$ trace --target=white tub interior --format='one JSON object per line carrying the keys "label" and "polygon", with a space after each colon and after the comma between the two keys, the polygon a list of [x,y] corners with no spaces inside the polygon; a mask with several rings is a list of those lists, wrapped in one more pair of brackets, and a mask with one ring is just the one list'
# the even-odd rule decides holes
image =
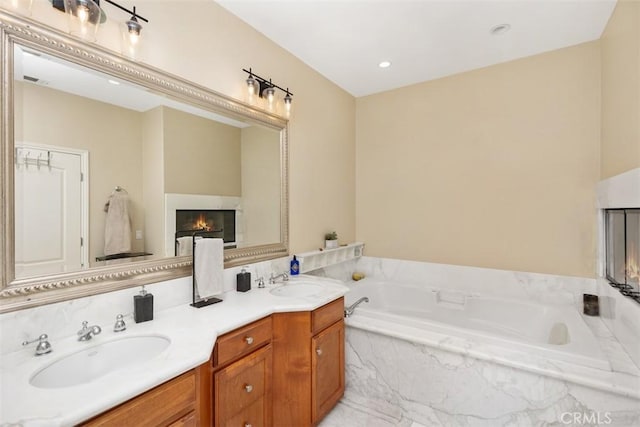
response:
{"label": "white tub interior", "polygon": [[610,364],[600,349],[596,338],[573,305],[545,305],[513,299],[506,299],[429,287],[379,281],[367,278],[351,286],[351,290],[346,296],[346,306],[366,295],[371,302],[359,305],[348,324],[366,324],[366,319],[374,319],[378,322],[389,322],[396,329],[405,326],[407,332],[429,330],[440,334],[466,339],[476,345],[490,344],[494,346],[502,347],[510,353],[520,351],[528,356],[538,356],[551,362],[558,360],[604,370],[610,370]]}

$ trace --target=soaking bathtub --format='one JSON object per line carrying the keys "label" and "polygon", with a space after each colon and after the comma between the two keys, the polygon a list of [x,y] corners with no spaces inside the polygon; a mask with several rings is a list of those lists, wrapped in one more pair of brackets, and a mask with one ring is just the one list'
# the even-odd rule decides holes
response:
{"label": "soaking bathtub", "polygon": [[351,285],[344,305],[349,306],[362,297],[368,297],[370,301],[359,304],[347,321],[348,326],[367,330],[425,344],[434,343],[457,342],[458,348],[489,350],[490,358],[495,360],[505,357],[515,358],[519,360],[531,357],[550,362],[557,361],[603,370],[610,370],[610,364],[601,350],[595,337],[573,305],[546,305],[520,300],[495,297],[409,284],[395,283],[367,278]]}

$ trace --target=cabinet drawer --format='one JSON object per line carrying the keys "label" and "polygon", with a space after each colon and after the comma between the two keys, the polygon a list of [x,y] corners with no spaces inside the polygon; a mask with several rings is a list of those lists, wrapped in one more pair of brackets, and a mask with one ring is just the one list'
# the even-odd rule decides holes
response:
{"label": "cabinet drawer", "polygon": [[271,345],[267,346],[215,373],[214,378],[214,390],[215,416],[218,421],[215,425],[222,424],[222,420],[227,420],[257,400],[269,394],[269,378],[271,374]]}
{"label": "cabinet drawer", "polygon": [[198,426],[197,419],[195,412],[190,412],[190,413],[186,415],[170,425],[170,427],[196,427]]}
{"label": "cabinet drawer", "polygon": [[137,427],[144,426],[155,427],[165,425],[195,409],[196,391],[195,371],[190,372],[159,386],[85,423],[86,426],[133,426]]}
{"label": "cabinet drawer", "polygon": [[312,334],[315,334],[343,318],[344,314],[344,298],[340,298],[317,309],[312,312]]}
{"label": "cabinet drawer", "polygon": [[265,398],[261,397],[249,406],[227,420],[222,420],[220,425],[224,427],[245,427],[249,426],[254,427],[265,427],[270,424],[265,421]]}
{"label": "cabinet drawer", "polygon": [[214,366],[222,365],[254,350],[271,341],[272,333],[272,328],[271,315],[244,327],[237,329],[218,338],[215,349],[214,356]]}

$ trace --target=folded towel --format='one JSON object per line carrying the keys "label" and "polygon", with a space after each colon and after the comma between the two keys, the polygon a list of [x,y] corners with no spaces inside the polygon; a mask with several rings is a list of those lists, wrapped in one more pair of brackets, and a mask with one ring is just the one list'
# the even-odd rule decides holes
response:
{"label": "folded towel", "polygon": [[[176,239],[177,243],[176,252],[176,256],[187,256],[192,255],[193,251],[193,240],[192,236],[183,236],[185,237],[180,237]],[[203,238],[200,236],[196,236],[196,241]]]}
{"label": "folded towel", "polygon": [[129,199],[126,193],[120,192],[114,192],[109,201],[105,222],[105,232],[104,255],[110,255],[131,252],[132,246],[131,222],[128,210]]}
{"label": "folded towel", "polygon": [[223,239],[215,238],[195,239],[194,266],[194,278],[198,294],[202,298],[207,298],[219,294],[223,292],[223,273],[224,269],[223,254],[224,247],[223,244]]}

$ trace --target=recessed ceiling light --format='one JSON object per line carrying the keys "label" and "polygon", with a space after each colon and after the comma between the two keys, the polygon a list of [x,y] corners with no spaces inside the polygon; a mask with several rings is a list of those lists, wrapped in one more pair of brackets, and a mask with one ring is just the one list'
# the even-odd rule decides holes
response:
{"label": "recessed ceiling light", "polygon": [[490,33],[493,35],[501,35],[509,31],[511,27],[509,24],[500,24],[491,28]]}
{"label": "recessed ceiling light", "polygon": [[113,85],[118,85],[121,84],[117,81],[109,79],[108,82]]}
{"label": "recessed ceiling light", "polygon": [[391,66],[391,62],[389,61],[383,61],[378,64],[378,66],[381,68],[387,68]]}

